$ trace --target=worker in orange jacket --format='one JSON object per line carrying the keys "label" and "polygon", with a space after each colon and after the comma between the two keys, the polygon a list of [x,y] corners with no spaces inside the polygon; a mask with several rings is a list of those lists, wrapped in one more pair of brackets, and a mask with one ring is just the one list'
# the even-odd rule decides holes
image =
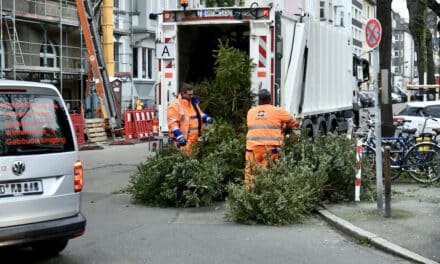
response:
{"label": "worker in orange jacket", "polygon": [[281,108],[271,105],[272,97],[268,90],[263,89],[259,92],[258,97],[259,105],[250,109],[247,114],[247,125],[248,131],[246,137],[246,153],[245,157],[246,161],[245,174],[245,184],[247,189],[251,188],[255,185],[252,182],[255,177],[252,173],[258,163],[262,164],[262,167],[266,167],[268,156],[275,159],[278,158],[278,154],[279,148],[283,140],[283,129],[287,128],[298,127],[296,118],[287,111]]}
{"label": "worker in orange jacket", "polygon": [[136,102],[136,110],[142,110],[143,109],[143,105],[142,101],[138,98]]}
{"label": "worker in orange jacket", "polygon": [[202,123],[212,123],[213,119],[207,114],[203,113],[199,106],[199,99],[193,96],[193,90],[191,85],[186,83],[182,83],[179,89],[179,94],[177,100],[168,106],[167,111],[167,116],[168,128],[171,133],[171,137],[178,148],[186,151],[190,149],[192,145],[198,143],[198,138],[201,133]]}

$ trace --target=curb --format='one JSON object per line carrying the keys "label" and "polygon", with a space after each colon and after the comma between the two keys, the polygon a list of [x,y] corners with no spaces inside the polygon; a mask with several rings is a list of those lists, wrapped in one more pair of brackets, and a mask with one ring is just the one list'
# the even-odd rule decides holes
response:
{"label": "curb", "polygon": [[375,234],[362,229],[339,217],[333,214],[327,210],[320,208],[316,208],[317,213],[322,217],[328,222],[334,226],[335,226],[345,233],[354,237],[360,240],[368,240],[369,244],[373,245],[375,247],[384,251],[418,263],[435,264],[439,264],[438,262],[431,260],[411,251],[400,246],[390,242],[382,238]]}

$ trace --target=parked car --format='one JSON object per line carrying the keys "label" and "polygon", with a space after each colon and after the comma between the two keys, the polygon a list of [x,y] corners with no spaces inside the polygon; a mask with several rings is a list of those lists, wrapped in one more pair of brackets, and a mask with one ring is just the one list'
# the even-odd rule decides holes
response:
{"label": "parked car", "polygon": [[411,92],[411,100],[414,101],[423,101],[426,94],[426,100],[433,101],[431,100],[435,100],[435,93],[434,91],[430,91],[423,89],[412,89]]}
{"label": "parked car", "polygon": [[359,92],[359,96],[361,103],[362,107],[369,107],[373,106],[375,101],[375,97],[374,92],[370,91],[361,91]]}
{"label": "parked car", "polygon": [[402,98],[399,94],[392,92],[391,91],[391,95],[392,103],[400,103],[402,102]]}
{"label": "parked car", "polygon": [[[427,101],[423,102],[410,102],[394,117],[397,119],[411,120],[411,122],[405,123],[405,127],[410,128],[417,128],[417,133],[419,134],[423,132],[428,133],[432,133],[432,128],[440,127],[440,101]],[[424,129],[423,128],[426,120],[426,125]]]}
{"label": "parked car", "polygon": [[0,80],[0,248],[11,246],[26,247],[30,246],[39,253],[53,255],[63,250],[70,239],[80,236],[85,232],[86,220],[80,211],[81,193],[83,185],[83,170],[78,154],[78,147],[72,123],[65,103],[56,87],[48,84],[18,81],[10,81]]}
{"label": "parked car", "polygon": [[[406,90],[401,88],[398,86],[393,86],[391,91],[392,93],[392,98],[394,103],[406,102],[408,101],[407,98],[408,97],[407,92]],[[393,95],[396,98],[394,99],[393,100]],[[400,100],[399,102],[399,98],[400,96]]]}

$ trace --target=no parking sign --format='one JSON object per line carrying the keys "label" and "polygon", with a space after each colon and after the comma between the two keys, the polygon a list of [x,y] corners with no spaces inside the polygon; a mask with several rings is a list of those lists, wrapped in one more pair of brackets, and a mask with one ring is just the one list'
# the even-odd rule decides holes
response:
{"label": "no parking sign", "polygon": [[368,20],[365,27],[365,32],[366,42],[368,46],[372,49],[376,48],[379,44],[381,40],[382,32],[382,28],[380,23],[378,19],[373,18]]}

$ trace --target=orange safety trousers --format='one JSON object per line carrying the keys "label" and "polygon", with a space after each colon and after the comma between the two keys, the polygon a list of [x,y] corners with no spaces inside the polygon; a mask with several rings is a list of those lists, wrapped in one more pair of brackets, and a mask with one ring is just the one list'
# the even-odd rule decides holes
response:
{"label": "orange safety trousers", "polygon": [[247,190],[251,189],[251,188],[255,187],[254,181],[255,177],[254,173],[260,163],[262,168],[266,168],[268,163],[268,158],[274,159],[278,159],[279,155],[278,150],[276,146],[270,146],[260,145],[255,147],[252,149],[246,149],[245,160],[246,164],[245,165],[245,185]]}
{"label": "orange safety trousers", "polygon": [[187,138],[187,144],[184,146],[179,146],[178,142],[175,143],[178,148],[179,149],[183,151],[188,155],[191,155],[191,147],[192,149],[194,145],[198,143],[198,132],[190,132]]}

